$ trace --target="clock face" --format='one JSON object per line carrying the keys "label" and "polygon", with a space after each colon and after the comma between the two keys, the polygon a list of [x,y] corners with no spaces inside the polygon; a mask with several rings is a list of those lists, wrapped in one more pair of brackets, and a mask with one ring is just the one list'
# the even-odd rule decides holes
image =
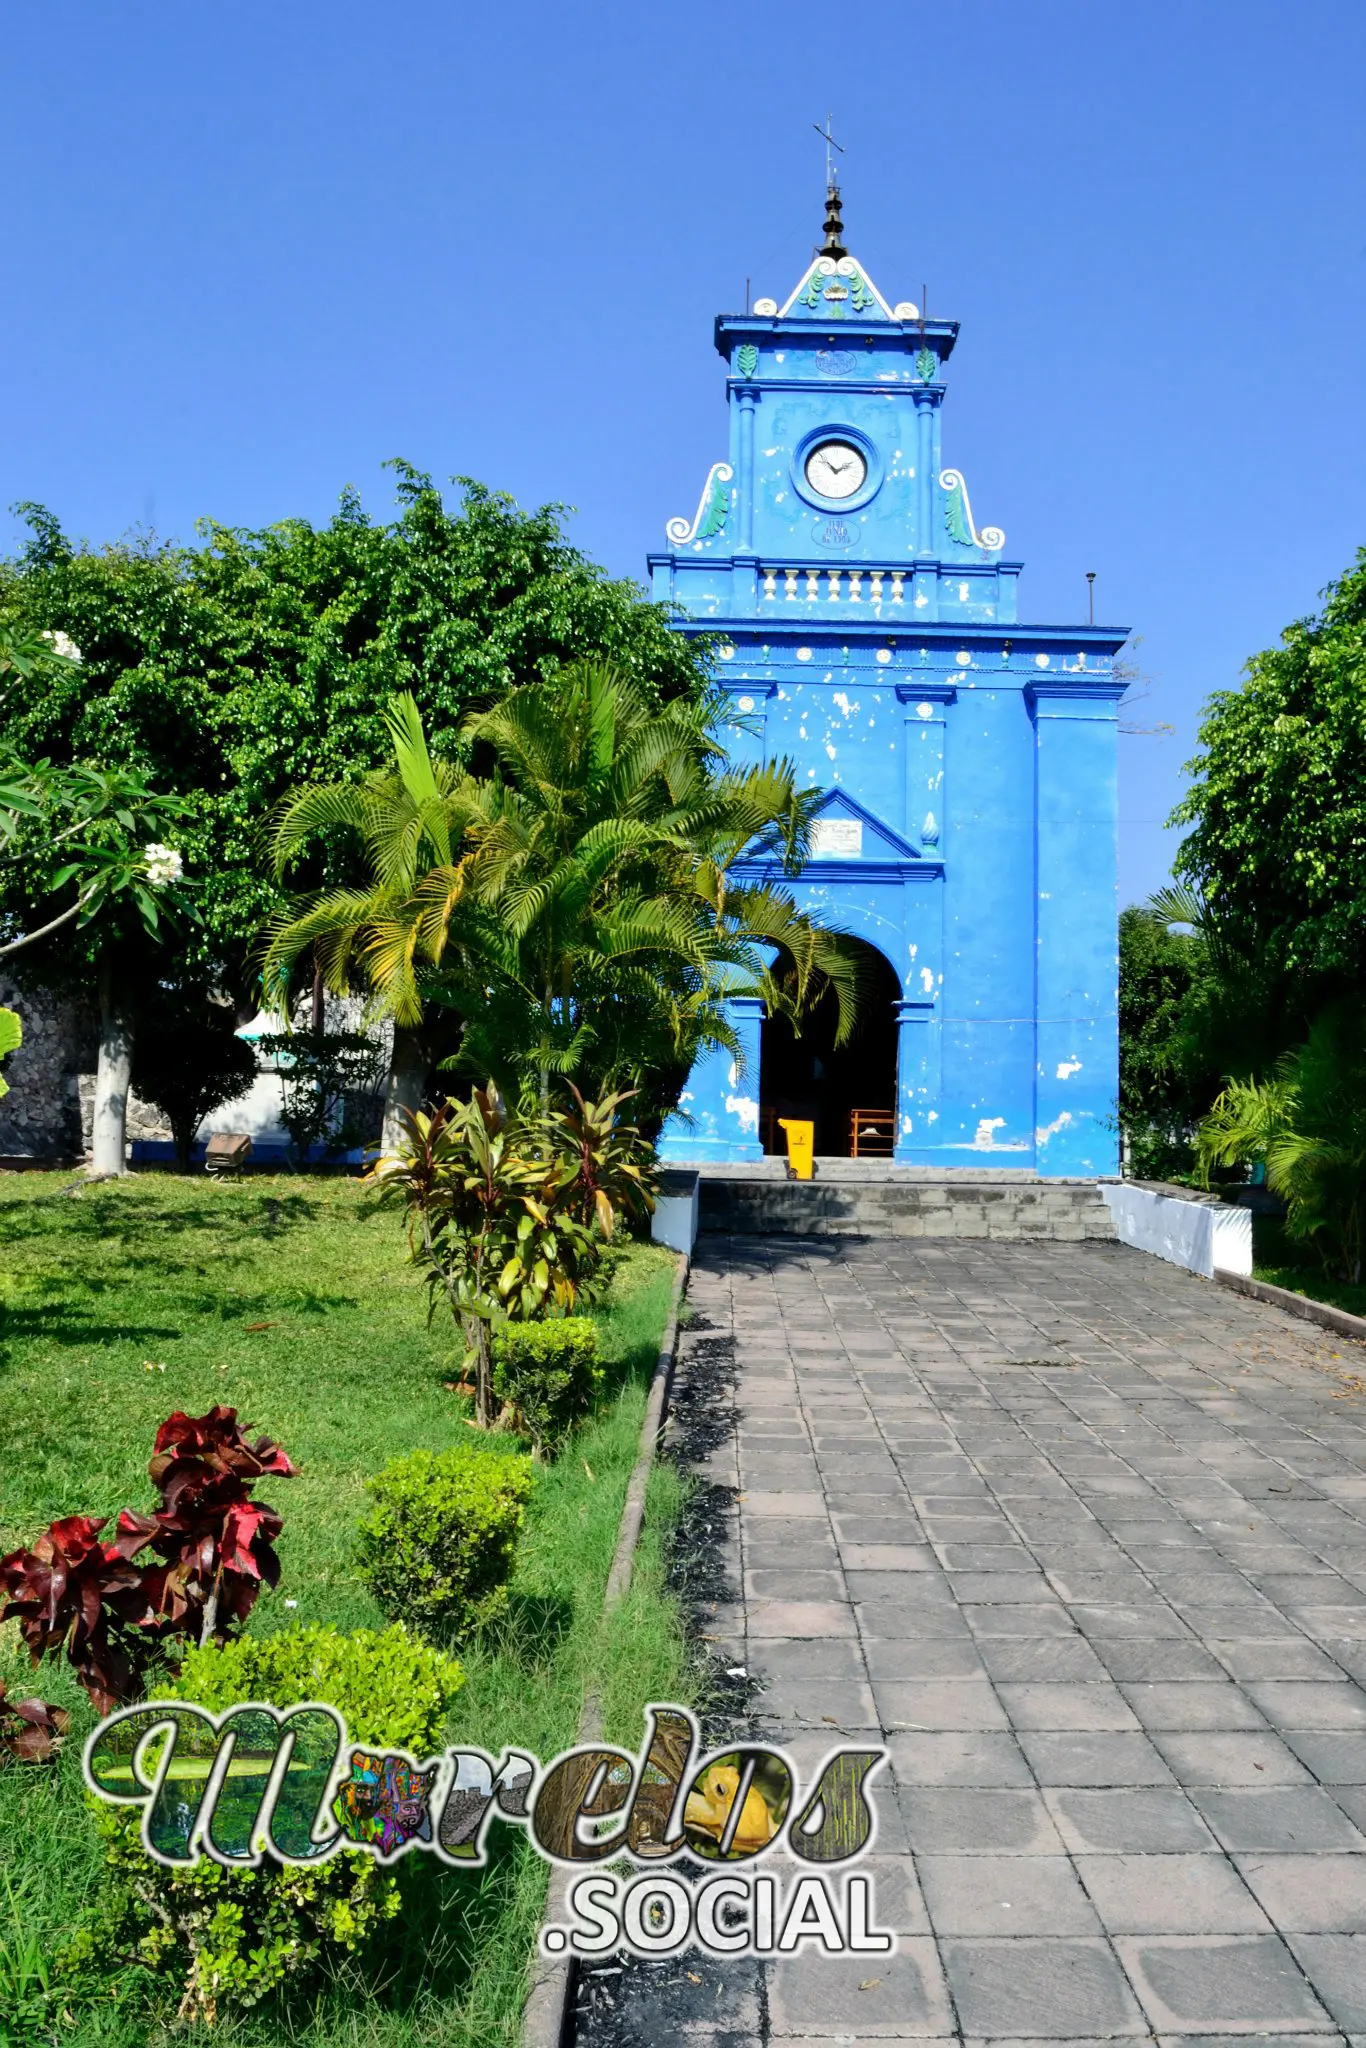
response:
{"label": "clock face", "polygon": [[812,490],[827,499],[840,500],[851,497],[862,487],[867,475],[866,461],[858,449],[849,443],[832,440],[817,446],[808,457],[805,466],[805,477]]}

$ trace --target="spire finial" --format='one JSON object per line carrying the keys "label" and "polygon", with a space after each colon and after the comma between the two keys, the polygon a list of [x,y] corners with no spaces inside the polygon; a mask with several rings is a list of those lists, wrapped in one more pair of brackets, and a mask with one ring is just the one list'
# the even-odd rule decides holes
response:
{"label": "spire finial", "polygon": [[813,124],[816,132],[822,136],[826,146],[826,203],[825,238],[821,254],[837,259],[842,258],[848,253],[842,239],[843,233],[840,191],[832,152],[844,153],[842,145],[835,141],[832,130],[832,115],[828,112],[825,125]]}
{"label": "spire finial", "polygon": [[831,183],[827,189],[825,225],[825,239],[821,251],[822,255],[837,259],[845,257],[848,252],[842,239],[843,229],[840,192],[837,184]]}

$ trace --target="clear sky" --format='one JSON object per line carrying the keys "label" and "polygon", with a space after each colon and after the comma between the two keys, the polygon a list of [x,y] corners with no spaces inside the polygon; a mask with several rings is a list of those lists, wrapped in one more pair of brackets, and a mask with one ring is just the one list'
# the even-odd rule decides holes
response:
{"label": "clear sky", "polygon": [[186,539],[201,515],[253,527],[295,514],[323,521],[348,482],[379,512],[392,501],[385,457],[575,506],[574,538],[616,572],[638,576],[669,515],[693,510],[708,464],[725,453],[723,369],[710,344],[713,313],[790,290],[819,231],[824,155],[811,125],[830,109],[842,140],[847,239],[885,294],[963,321],[945,410],[945,459],[965,470],[978,520],[1001,525],[1024,564],[1021,615],[1046,623],[1085,618],[1085,571],[1096,570],[1097,620],[1132,625],[1149,692],[1130,712],[1122,752],[1122,893],[1130,901],[1163,880],[1172,845],[1161,829],[1193,745],[1199,705],[1346,566],[1363,540],[1366,8],[1355,0],[1195,0],[1162,9],[1083,0],[951,0],[934,8],[702,0],[666,9],[625,1],[364,5],[355,0],[241,0],[230,8],[52,0],[7,10],[2,56],[6,169],[0,504],[39,499],[78,537],[110,539],[137,525]]}

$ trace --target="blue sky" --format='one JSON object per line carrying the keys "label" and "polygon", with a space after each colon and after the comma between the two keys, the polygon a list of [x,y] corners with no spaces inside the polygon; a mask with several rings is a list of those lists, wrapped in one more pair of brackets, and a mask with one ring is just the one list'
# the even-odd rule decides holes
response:
{"label": "blue sky", "polygon": [[1096,570],[1097,619],[1132,625],[1150,688],[1127,718],[1142,730],[1122,739],[1122,893],[1130,901],[1163,879],[1172,844],[1161,829],[1192,748],[1199,705],[1347,565],[1361,540],[1366,272],[1361,83],[1366,74],[1366,13],[1357,0],[1190,0],[1180,9],[1015,0],[921,9],[874,0],[857,10],[800,0],[650,9],[625,0],[493,6],[242,0],[226,10],[57,0],[8,13],[3,59],[8,201],[3,214],[6,313],[0,325],[0,505],[38,498],[77,536],[105,540],[138,525],[186,538],[201,515],[255,527],[292,514],[325,520],[347,482],[384,511],[387,456],[575,508],[574,537],[616,572],[638,576],[669,515],[692,510],[707,465],[724,453],[723,369],[710,344],[713,313],[792,286],[819,228],[823,157],[811,124],[831,109],[843,140],[847,238],[885,293],[963,322],[945,413],[945,458],[966,471],[978,519],[1002,525],[1024,563],[1021,614],[1048,623],[1085,617],[1085,571]]}

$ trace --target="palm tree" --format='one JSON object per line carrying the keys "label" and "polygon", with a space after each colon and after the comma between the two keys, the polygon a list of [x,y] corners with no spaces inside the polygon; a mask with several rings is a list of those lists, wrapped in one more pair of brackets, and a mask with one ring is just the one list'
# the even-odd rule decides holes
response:
{"label": "palm tree", "polygon": [[799,912],[788,890],[736,876],[743,855],[765,851],[796,872],[806,854],[818,792],[799,790],[789,763],[732,768],[715,733],[727,704],[721,694],[658,705],[634,678],[604,663],[584,662],[517,691],[468,723],[467,737],[483,776],[429,758],[413,699],[398,698],[390,715],[396,766],[360,784],[303,789],[288,805],[276,835],[282,865],[318,830],[347,824],[362,835],[373,872],[368,889],[332,891],[270,934],[266,980],[279,992],[302,954],[313,949],[330,987],[343,992],[358,972],[405,1032],[415,1031],[430,1001],[457,1009],[465,1025],[459,1062],[515,1095],[529,1088],[545,1100],[553,1073],[578,1078],[595,1094],[626,1086],[656,1092],[709,1044],[740,1052],[724,1008],[728,995],[753,994],[795,1020],[828,985],[836,991],[841,1038],[853,1029],[860,987],[855,949]]}
{"label": "palm tree", "polygon": [[1282,1057],[1268,1081],[1232,1081],[1219,1097],[1197,1136],[1198,1153],[1207,1183],[1212,1165],[1264,1161],[1267,1185],[1287,1203],[1286,1228],[1290,1237],[1319,1243],[1326,1260],[1336,1262],[1340,1277],[1359,1284],[1366,1258],[1366,1019],[1358,1002],[1331,1005],[1315,1022],[1303,1047]]}

